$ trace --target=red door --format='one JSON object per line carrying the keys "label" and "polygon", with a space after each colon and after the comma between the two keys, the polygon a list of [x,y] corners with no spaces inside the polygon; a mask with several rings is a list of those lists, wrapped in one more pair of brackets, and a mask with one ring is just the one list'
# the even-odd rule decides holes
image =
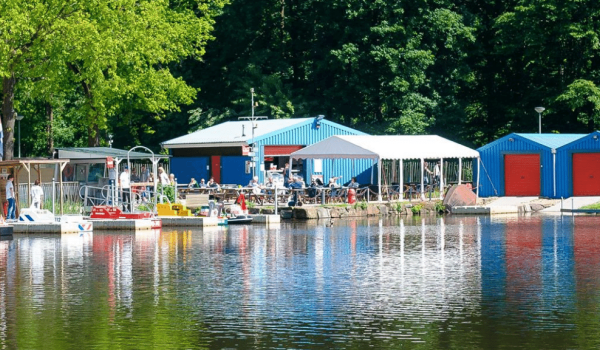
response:
{"label": "red door", "polygon": [[211,175],[216,183],[220,183],[221,181],[220,177],[221,173],[220,156],[211,156]]}
{"label": "red door", "polygon": [[539,196],[541,191],[540,164],[540,158],[539,154],[521,154],[517,155],[505,155],[504,161],[505,189],[505,196]]}
{"label": "red door", "polygon": [[600,195],[600,153],[573,153],[573,196],[585,196]]}

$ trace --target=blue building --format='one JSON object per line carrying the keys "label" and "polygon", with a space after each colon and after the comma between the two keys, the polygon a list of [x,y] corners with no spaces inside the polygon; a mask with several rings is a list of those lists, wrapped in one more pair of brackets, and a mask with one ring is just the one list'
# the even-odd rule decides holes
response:
{"label": "blue building", "polygon": [[556,158],[556,166],[558,173],[556,187],[556,197],[585,196],[596,196],[600,195],[600,132],[597,131],[583,136],[557,149]]}
{"label": "blue building", "polygon": [[[579,145],[576,141],[584,138],[586,134],[530,134],[512,133],[488,144],[478,149],[481,161],[479,181],[479,195],[483,197],[494,196],[539,196],[557,198],[568,191],[558,191],[566,182],[571,183],[570,176],[566,167],[568,154],[563,157],[559,156],[559,148],[573,143],[569,150],[578,149]],[[589,147],[587,143],[580,147]],[[565,153],[571,152],[564,148]]]}
{"label": "blue building", "polygon": [[[162,146],[171,152],[171,172],[175,174],[179,183],[188,183],[193,176],[198,182],[202,178],[208,180],[212,175],[216,182],[223,184],[247,184],[255,173],[259,177],[259,181],[263,182],[268,171],[284,168],[285,163],[289,162],[291,153],[334,135],[364,135],[364,133],[321,118],[295,118],[291,119],[260,119],[253,122],[248,120],[226,122],[173,139],[163,142]],[[342,177],[343,182],[348,182],[353,175],[363,173],[363,183],[369,183],[371,164],[366,162],[352,166],[351,161],[347,160],[336,162],[331,165],[325,161],[319,169],[309,169],[313,164],[304,164],[302,160],[292,162],[292,171],[309,182],[308,174],[319,173],[325,177],[332,173]]]}

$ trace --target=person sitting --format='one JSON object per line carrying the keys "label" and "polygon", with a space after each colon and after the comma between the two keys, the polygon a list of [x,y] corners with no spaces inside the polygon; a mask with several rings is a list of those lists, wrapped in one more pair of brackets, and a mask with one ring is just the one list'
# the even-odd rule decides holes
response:
{"label": "person sitting", "polygon": [[138,176],[135,168],[132,168],[131,173],[131,182],[140,182],[140,177]]}
{"label": "person sitting", "polygon": [[359,188],[359,184],[356,180],[356,177],[352,177],[351,180],[352,181],[348,184],[348,188],[351,188],[355,189]]}
{"label": "person sitting", "polygon": [[329,179],[329,184],[327,185],[331,188],[339,188],[340,186],[337,182],[337,180],[341,178],[341,176],[334,176]]}
{"label": "person sitting", "polygon": [[212,176],[209,180],[208,184],[207,182],[207,187],[212,188],[214,188],[218,190],[220,188],[219,184],[215,182],[213,177]]}
{"label": "person sitting", "polygon": [[255,194],[261,194],[262,192],[262,185],[261,187],[258,181],[258,176],[254,176],[249,183],[248,186],[252,188],[252,192]]}
{"label": "person sitting", "polygon": [[265,187],[268,188],[273,188],[274,186],[274,184],[272,176],[269,176],[265,184]]}
{"label": "person sitting", "polygon": [[205,184],[205,180],[203,177],[200,181],[199,186],[201,188],[206,188],[207,186],[206,182]]}
{"label": "person sitting", "polygon": [[191,178],[190,183],[188,185],[188,189],[198,188],[199,187],[197,181],[196,182],[195,178]]}

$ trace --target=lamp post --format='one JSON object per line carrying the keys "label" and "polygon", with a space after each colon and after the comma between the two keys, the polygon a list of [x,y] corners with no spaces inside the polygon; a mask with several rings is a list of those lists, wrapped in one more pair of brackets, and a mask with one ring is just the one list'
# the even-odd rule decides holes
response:
{"label": "lamp post", "polygon": [[541,116],[542,112],[546,110],[545,109],[544,107],[535,107],[535,111],[538,112],[539,116],[539,134],[543,133],[542,132],[542,128],[541,126],[542,124],[541,119],[542,121]]}
{"label": "lamp post", "polygon": [[113,137],[113,135],[112,134],[108,134],[109,142],[108,140],[109,146],[109,148],[112,148],[113,140],[112,141]]}
{"label": "lamp post", "polygon": [[18,157],[20,160],[21,156],[21,151],[20,136],[21,132],[20,131],[20,121],[25,117],[21,115],[17,115],[16,118],[16,119],[18,122]]}

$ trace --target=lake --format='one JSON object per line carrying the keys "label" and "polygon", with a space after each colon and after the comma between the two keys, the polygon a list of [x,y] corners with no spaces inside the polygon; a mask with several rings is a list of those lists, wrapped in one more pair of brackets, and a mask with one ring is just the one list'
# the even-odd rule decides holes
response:
{"label": "lake", "polygon": [[537,349],[600,349],[600,216],[536,216],[527,217],[459,217],[402,219],[398,218],[322,221],[288,222],[274,228],[259,226],[234,226],[223,228],[72,235],[15,235],[13,240],[0,241],[0,345],[4,348],[41,349],[120,348],[201,349],[368,349],[499,349],[510,348]]}

